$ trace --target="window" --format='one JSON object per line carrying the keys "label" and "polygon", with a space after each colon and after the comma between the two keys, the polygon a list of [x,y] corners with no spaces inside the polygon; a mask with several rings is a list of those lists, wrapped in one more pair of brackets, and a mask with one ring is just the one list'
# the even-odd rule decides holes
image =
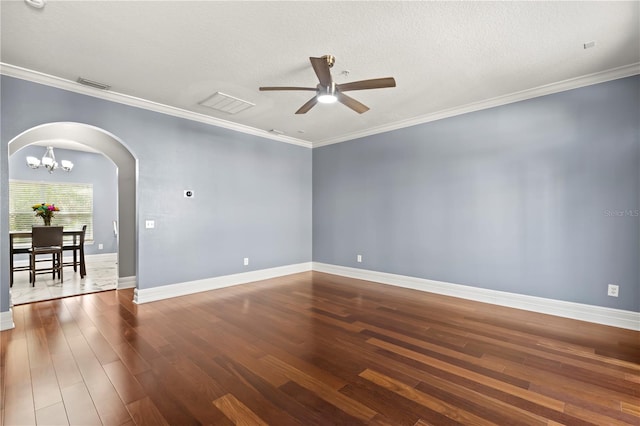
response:
{"label": "window", "polygon": [[83,225],[87,224],[86,241],[93,241],[93,185],[81,183],[57,183],[9,180],[9,223],[11,231],[30,230],[32,225],[43,225],[42,219],[34,215],[32,205],[44,202],[54,204],[61,210],[55,213],[53,224],[73,229],[81,229]]}

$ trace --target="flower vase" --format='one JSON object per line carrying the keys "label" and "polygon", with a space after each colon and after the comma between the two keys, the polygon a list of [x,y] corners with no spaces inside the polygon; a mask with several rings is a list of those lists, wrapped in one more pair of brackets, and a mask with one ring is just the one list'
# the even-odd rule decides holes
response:
{"label": "flower vase", "polygon": [[51,226],[51,217],[43,217],[44,225],[45,226]]}

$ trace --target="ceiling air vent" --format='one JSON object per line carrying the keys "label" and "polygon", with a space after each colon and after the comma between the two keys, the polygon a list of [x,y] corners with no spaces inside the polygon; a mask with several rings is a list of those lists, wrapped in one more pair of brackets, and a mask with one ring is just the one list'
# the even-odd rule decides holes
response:
{"label": "ceiling air vent", "polygon": [[78,77],[77,82],[81,84],[95,88],[102,90],[109,90],[111,86],[103,83],[101,83],[83,78],[82,77]]}
{"label": "ceiling air vent", "polygon": [[231,114],[235,114],[255,106],[255,104],[217,91],[216,93],[199,103],[200,105],[208,107],[215,110],[225,112]]}

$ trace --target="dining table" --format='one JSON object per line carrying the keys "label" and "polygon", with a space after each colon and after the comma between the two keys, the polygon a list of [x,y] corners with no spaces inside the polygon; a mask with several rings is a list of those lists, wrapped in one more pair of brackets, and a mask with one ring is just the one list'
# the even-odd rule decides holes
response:
{"label": "dining table", "polygon": [[[10,231],[9,235],[10,251],[10,285],[13,285],[14,261],[14,254],[28,254],[31,247],[31,243],[32,231]],[[78,246],[79,241],[81,236],[84,231],[82,229],[77,230],[63,229],[63,238],[66,238],[68,242],[72,242],[72,246]],[[76,259],[76,252],[74,249],[73,258],[74,270],[76,264],[79,263],[80,269],[80,276],[83,277],[86,275],[86,269],[84,247],[83,245],[79,245],[79,259]],[[16,243],[19,239],[20,243]]]}

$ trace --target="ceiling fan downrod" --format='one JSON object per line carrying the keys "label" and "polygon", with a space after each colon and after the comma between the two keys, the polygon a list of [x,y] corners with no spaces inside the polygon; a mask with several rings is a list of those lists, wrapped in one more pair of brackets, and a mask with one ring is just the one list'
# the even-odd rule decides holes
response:
{"label": "ceiling fan downrod", "polygon": [[321,57],[324,59],[325,59],[329,68],[332,68],[335,63],[335,59],[337,59],[332,55],[325,55]]}

